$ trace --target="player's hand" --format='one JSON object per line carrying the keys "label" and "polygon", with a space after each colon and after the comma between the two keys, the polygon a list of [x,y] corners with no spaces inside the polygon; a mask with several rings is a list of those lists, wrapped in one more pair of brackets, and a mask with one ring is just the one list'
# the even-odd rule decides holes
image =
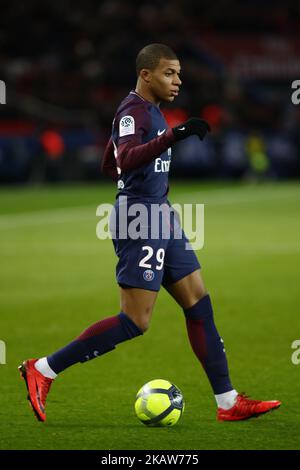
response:
{"label": "player's hand", "polygon": [[210,130],[210,126],[206,121],[199,118],[192,117],[185,122],[174,128],[172,130],[176,139],[177,140],[181,140],[186,138],[192,135],[197,135],[202,141],[206,135]]}

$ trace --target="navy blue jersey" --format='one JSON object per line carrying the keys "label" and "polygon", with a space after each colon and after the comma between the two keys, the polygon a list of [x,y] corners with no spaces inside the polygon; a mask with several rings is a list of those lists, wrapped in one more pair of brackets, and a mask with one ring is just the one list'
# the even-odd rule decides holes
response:
{"label": "navy blue jersey", "polygon": [[[167,131],[168,127],[165,119],[159,107],[146,100],[135,92],[131,91],[127,97],[121,103],[117,111],[113,122],[112,135],[112,140],[116,159],[122,158],[120,154],[120,149],[130,146],[139,146],[142,152],[143,146],[154,139],[159,141],[158,137],[166,133],[165,144],[167,141]],[[171,158],[171,148],[164,145],[165,149],[162,153],[156,155],[152,153],[156,150],[150,145],[144,147],[144,153],[148,155],[148,162],[150,157],[151,161],[133,169],[125,170],[118,165],[118,196],[125,195],[129,198],[145,198],[151,200],[165,200],[168,192],[168,180]],[[173,136],[168,140],[170,145],[173,141]],[[138,153],[134,158],[139,159]],[[168,136],[170,137],[170,130]]]}
{"label": "navy blue jersey", "polygon": [[[116,269],[117,281],[121,287],[127,286],[149,290],[158,291],[161,285],[167,286],[177,281],[201,267],[193,250],[187,248],[188,240],[180,225],[180,220],[176,216],[168,218],[171,213],[171,204],[167,201],[168,187],[168,179],[171,157],[171,146],[175,141],[173,130],[168,128],[166,121],[159,108],[133,91],[121,102],[114,119],[112,133],[103,156],[102,168],[104,172],[118,182],[118,191],[117,198],[110,222],[110,228],[114,245],[115,251],[119,259]],[[126,210],[127,200],[123,203],[124,196],[128,197],[128,206],[137,202],[142,202],[147,211],[147,218],[145,223],[138,222],[137,231],[147,229],[146,236],[132,237],[127,229],[136,216],[128,214]],[[163,209],[158,223],[152,220],[152,209],[157,204]],[[155,234],[152,238],[152,228],[156,228]],[[168,237],[164,231],[168,228]],[[125,219],[123,210],[125,206]]]}

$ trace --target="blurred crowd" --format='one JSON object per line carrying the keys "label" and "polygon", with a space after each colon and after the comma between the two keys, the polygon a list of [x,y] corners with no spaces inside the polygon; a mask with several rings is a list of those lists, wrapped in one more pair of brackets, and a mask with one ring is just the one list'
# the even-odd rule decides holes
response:
{"label": "blurred crowd", "polygon": [[7,105],[0,105],[0,182],[34,179],[62,179],[99,176],[99,159],[109,133],[114,112],[119,103],[135,85],[135,56],[144,45],[153,42],[166,43],[176,50],[182,66],[183,88],[175,104],[164,109],[169,125],[176,124],[187,116],[194,115],[205,117],[212,124],[213,132],[206,145],[199,147],[198,143],[191,138],[188,152],[179,146],[175,151],[178,156],[174,171],[195,174],[193,168],[205,176],[238,177],[250,174],[267,175],[271,177],[299,176],[300,142],[297,131],[300,123],[300,108],[291,103],[291,76],[242,77],[233,73],[207,45],[205,38],[216,37],[256,38],[285,37],[297,39],[300,32],[300,3],[296,0],[281,1],[273,0],[221,0],[217,2],[206,0],[153,0],[149,1],[99,0],[72,1],[28,0],[24,2],[2,1],[0,24],[0,79],[5,81],[7,89]]}

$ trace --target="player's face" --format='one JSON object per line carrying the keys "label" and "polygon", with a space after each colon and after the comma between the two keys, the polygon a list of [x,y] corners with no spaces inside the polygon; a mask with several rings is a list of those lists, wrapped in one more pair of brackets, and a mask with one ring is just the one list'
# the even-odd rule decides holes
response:
{"label": "player's face", "polygon": [[180,66],[180,62],[177,60],[160,59],[159,63],[155,70],[151,71],[149,83],[149,88],[152,94],[158,101],[173,102],[176,96],[178,96],[179,90],[182,83],[179,76],[181,68]]}

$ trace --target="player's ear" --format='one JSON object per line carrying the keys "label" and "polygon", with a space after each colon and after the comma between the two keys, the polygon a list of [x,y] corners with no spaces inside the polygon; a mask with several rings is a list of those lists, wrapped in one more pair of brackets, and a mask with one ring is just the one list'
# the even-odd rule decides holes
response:
{"label": "player's ear", "polygon": [[148,69],[143,69],[140,71],[140,75],[141,79],[147,83],[149,83],[151,79],[151,71]]}

